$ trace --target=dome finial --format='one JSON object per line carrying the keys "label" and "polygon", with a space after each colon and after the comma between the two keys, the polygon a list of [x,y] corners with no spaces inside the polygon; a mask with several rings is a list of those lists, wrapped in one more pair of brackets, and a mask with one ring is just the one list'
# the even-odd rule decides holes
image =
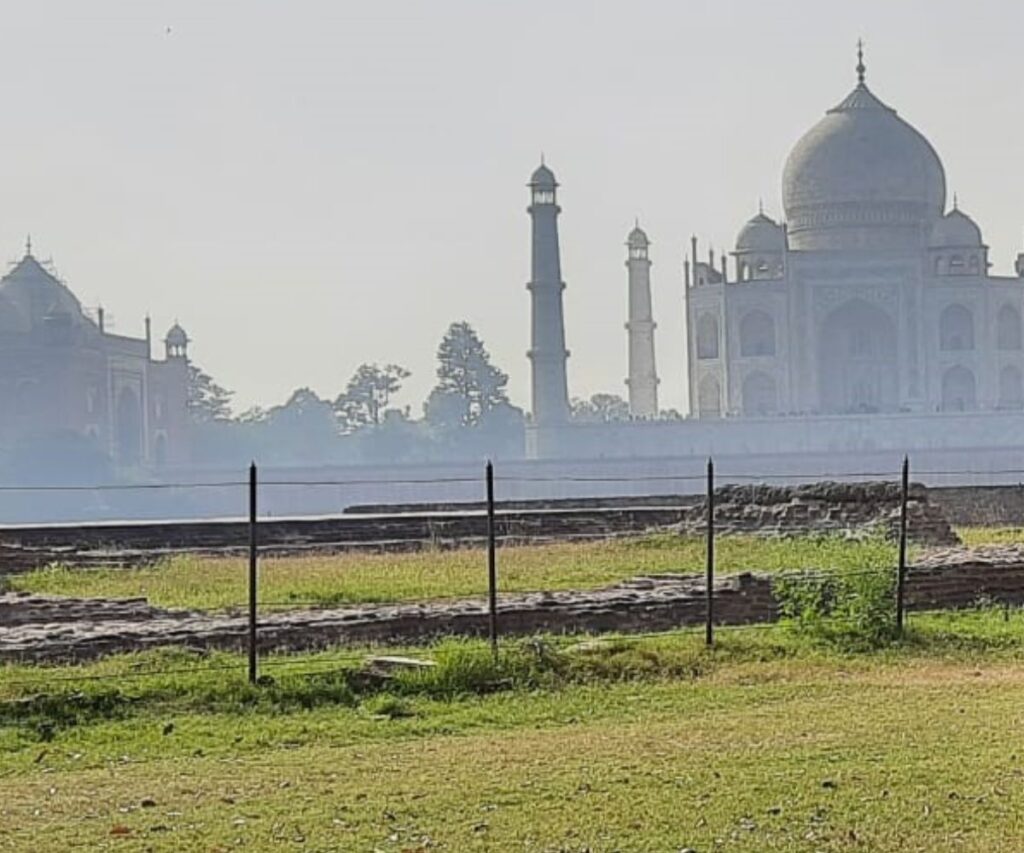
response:
{"label": "dome finial", "polygon": [[759,198],[758,205],[758,209],[759,215],[764,215],[764,213],[763,198]]}
{"label": "dome finial", "polygon": [[856,67],[858,78],[858,85],[864,85],[866,69],[863,58],[863,50],[864,44],[862,39],[858,39],[857,46],[857,51],[858,63]]}
{"label": "dome finial", "polygon": [[32,241],[31,234],[28,234],[26,240],[26,248],[25,252],[27,257],[32,256]]}
{"label": "dome finial", "polygon": [[957,211],[959,210],[958,203],[958,194],[954,192],[953,201],[953,208],[956,212]]}

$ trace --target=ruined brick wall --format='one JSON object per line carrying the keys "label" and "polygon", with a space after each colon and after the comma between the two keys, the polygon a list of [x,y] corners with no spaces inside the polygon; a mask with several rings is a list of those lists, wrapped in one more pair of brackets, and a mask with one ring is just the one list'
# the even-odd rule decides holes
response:
{"label": "ruined brick wall", "polygon": [[[879,533],[895,538],[899,529],[901,491],[900,484],[885,482],[843,483],[823,482],[788,487],[757,484],[746,486],[727,486],[715,491],[715,527],[719,533],[750,533],[769,536],[833,533],[858,534]],[[940,508],[929,501],[929,490],[915,483],[910,489],[908,504],[908,534],[912,542],[931,545],[954,545],[959,540]],[[688,533],[703,533],[706,528],[706,501],[684,509],[681,529]]]}
{"label": "ruined brick wall", "polygon": [[995,486],[931,487],[928,491],[931,503],[940,509],[952,525],[961,526],[1024,527],[1024,484]]}
{"label": "ruined brick wall", "polygon": [[[139,600],[92,601],[11,593],[0,595],[0,661],[31,660],[81,660],[124,651],[136,651],[169,645],[200,649],[244,650],[247,634],[245,617],[237,614],[210,614],[156,609]],[[705,587],[701,575],[660,575],[636,578],[605,589],[501,595],[499,602],[499,628],[503,637],[540,633],[640,633],[703,625],[705,617]],[[489,618],[485,600],[464,600],[267,612],[260,615],[259,640],[261,652],[310,650],[344,644],[420,642],[442,636],[487,636]],[[1011,548],[953,549],[933,553],[909,569],[906,591],[907,607],[914,610],[959,608],[986,602],[1024,605],[1024,546]],[[773,591],[778,575],[747,573],[720,578],[715,586],[715,621],[722,625],[766,623],[778,619],[778,604]]]}

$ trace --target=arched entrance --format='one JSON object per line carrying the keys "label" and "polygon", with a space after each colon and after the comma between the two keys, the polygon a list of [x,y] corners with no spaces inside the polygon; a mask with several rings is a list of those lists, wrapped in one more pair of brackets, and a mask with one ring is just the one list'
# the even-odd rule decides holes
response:
{"label": "arched entrance", "polygon": [[697,329],[697,359],[717,359],[719,355],[719,329],[717,319],[712,314],[703,314],[699,319]]}
{"label": "arched entrance", "polygon": [[1022,349],[1022,343],[1021,320],[1019,312],[1011,305],[1004,305],[999,311],[997,317],[997,349],[1005,351],[1014,351]]}
{"label": "arched entrance", "polygon": [[157,467],[164,467],[167,463],[167,439],[165,435],[161,433],[156,438],[153,451],[153,461]]}
{"label": "arched entrance", "polygon": [[698,391],[698,411],[700,417],[719,417],[721,413],[721,393],[720,384],[714,376],[708,375],[701,380]]}
{"label": "arched entrance", "polygon": [[897,334],[895,323],[883,310],[860,299],[854,299],[833,310],[826,318],[820,330],[819,347],[819,398],[822,412],[837,413],[893,411],[898,408],[899,397],[898,386]]}
{"label": "arched entrance", "polygon": [[142,458],[142,423],[140,402],[137,393],[131,387],[123,387],[118,395],[116,410],[116,452],[118,463],[127,467],[139,464]]}
{"label": "arched entrance", "polygon": [[754,310],[744,316],[740,324],[740,349],[742,357],[774,356],[776,351],[774,321],[770,315],[760,310]]}
{"label": "arched entrance", "polygon": [[1020,370],[1012,364],[1001,369],[999,376],[999,398],[998,405],[1000,409],[1009,410],[1019,410],[1024,407],[1024,387]]}
{"label": "arched entrance", "polygon": [[761,416],[775,414],[777,410],[777,395],[775,379],[760,370],[747,376],[742,385],[742,396],[743,414],[749,416]]}
{"label": "arched entrance", "polygon": [[969,411],[976,408],[976,385],[973,373],[963,366],[954,366],[944,373],[942,379],[942,407],[944,411]]}

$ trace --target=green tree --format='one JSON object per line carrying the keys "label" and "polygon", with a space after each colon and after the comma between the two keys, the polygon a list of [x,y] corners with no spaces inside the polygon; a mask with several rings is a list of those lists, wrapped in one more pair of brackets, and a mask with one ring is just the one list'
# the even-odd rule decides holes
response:
{"label": "green tree", "polygon": [[[508,402],[507,391],[508,375],[491,364],[489,353],[473,328],[467,322],[457,322],[450,325],[438,348],[438,383],[431,395],[435,410],[444,410],[446,420],[451,418],[453,406],[457,405],[461,426],[476,426],[491,409]],[[429,420],[432,407],[428,405],[427,414]]]}
{"label": "green tree", "polygon": [[389,364],[382,367],[376,364],[361,364],[349,381],[345,391],[334,401],[334,411],[344,431],[349,432],[366,425],[380,426],[389,401],[401,388],[402,382],[412,374],[398,364]]}
{"label": "green tree", "polygon": [[225,389],[194,363],[190,363],[188,367],[187,407],[191,419],[198,422],[228,421],[231,417],[231,400],[234,392]]}
{"label": "green tree", "polygon": [[598,393],[591,396],[589,400],[579,399],[572,400],[571,411],[573,419],[581,422],[598,423],[607,423],[625,421],[630,418],[629,405],[624,399],[617,395],[605,393]]}

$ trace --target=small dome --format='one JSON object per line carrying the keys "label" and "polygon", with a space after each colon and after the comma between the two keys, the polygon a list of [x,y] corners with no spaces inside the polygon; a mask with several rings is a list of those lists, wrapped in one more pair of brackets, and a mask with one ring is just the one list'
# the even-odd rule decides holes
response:
{"label": "small dome", "polygon": [[931,231],[929,245],[934,248],[977,248],[984,245],[980,228],[970,217],[955,207],[954,209],[936,222]]}
{"label": "small dome", "polygon": [[189,339],[184,329],[176,322],[168,332],[165,339],[166,344],[170,346],[187,346]]}
{"label": "small dome", "polygon": [[649,245],[649,240],[645,232],[638,225],[630,231],[627,240],[627,245],[632,248],[647,248]]}
{"label": "small dome", "polygon": [[558,184],[552,171],[542,162],[541,164],[533,173],[530,180],[529,186],[554,189]]}
{"label": "small dome", "polygon": [[786,247],[786,237],[784,228],[761,211],[756,216],[749,220],[741,230],[737,238],[736,247],[736,253],[755,252],[783,252]]}

